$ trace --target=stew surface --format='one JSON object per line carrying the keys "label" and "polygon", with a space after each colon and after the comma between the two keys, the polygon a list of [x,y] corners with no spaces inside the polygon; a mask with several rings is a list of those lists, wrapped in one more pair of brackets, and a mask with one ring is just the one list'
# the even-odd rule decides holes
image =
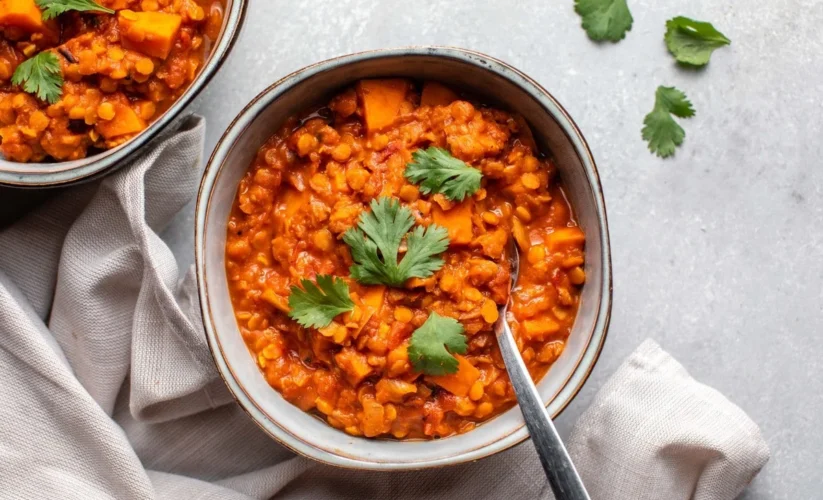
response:
{"label": "stew surface", "polygon": [[[464,432],[514,405],[515,399],[492,329],[498,317],[498,306],[509,300],[510,266],[507,253],[509,238],[516,240],[521,256],[521,274],[511,294],[509,317],[520,351],[534,379],[539,380],[562,352],[576,316],[584,274],[584,238],[558,180],[553,160],[537,152],[530,131],[522,118],[463,99],[443,85],[395,80],[364,80],[336,95],[329,103],[288,120],[261,148],[240,185],[227,227],[226,271],[239,330],[268,382],[290,402],[350,434],[359,436],[430,439]],[[342,238],[379,197],[389,197],[410,211],[417,226],[444,226],[450,236],[442,267],[426,278],[411,278],[401,286],[365,285],[351,277],[352,251]],[[480,188],[461,202],[422,189],[403,175],[415,151],[435,145],[483,174]],[[467,342],[465,354],[451,353],[459,361],[456,373],[429,376],[414,369],[409,354],[411,336],[434,314],[459,321]],[[334,275],[346,282],[354,307],[323,328],[305,328],[289,317],[291,288],[319,275]]]}
{"label": "stew surface", "polygon": [[[142,131],[183,93],[196,76],[220,31],[223,20],[224,0],[98,0],[99,6],[113,10],[114,14],[91,11],[70,11],[46,20],[35,0],[0,0],[0,153],[8,160],[18,162],[37,162],[47,160],[72,160],[85,157],[90,151],[113,148],[127,141]],[[59,99],[49,103],[11,83],[18,66],[45,51],[54,54],[63,82]]]}

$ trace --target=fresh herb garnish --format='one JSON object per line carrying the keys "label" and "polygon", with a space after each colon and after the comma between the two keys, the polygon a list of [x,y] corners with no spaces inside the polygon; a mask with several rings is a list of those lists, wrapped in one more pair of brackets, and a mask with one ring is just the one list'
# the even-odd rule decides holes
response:
{"label": "fresh herb garnish", "polygon": [[52,104],[58,101],[62,93],[63,78],[58,58],[53,52],[45,51],[25,61],[17,67],[12,76],[12,84],[21,86],[25,92],[34,94],[40,99]]}
{"label": "fresh herb garnish", "polygon": [[420,189],[423,194],[436,193],[441,193],[451,200],[456,201],[462,201],[468,195],[472,195],[479,189],[482,175],[479,170],[452,156],[447,150],[436,147],[430,147],[425,150],[417,150],[412,155],[413,161],[407,164],[404,174],[409,181],[420,185]]}
{"label": "fresh herb garnish", "polygon": [[[357,227],[348,230],[343,236],[344,242],[350,247],[353,260],[357,263],[351,266],[350,271],[353,278],[364,284],[382,284],[400,287],[411,277],[426,278],[442,267],[444,261],[436,256],[442,253],[448,248],[449,241],[447,229],[433,224],[426,228],[419,226],[409,233],[415,221],[410,210],[402,206],[396,199],[382,197],[370,203],[371,211],[361,213]],[[404,237],[406,241],[406,253],[398,263],[398,253]]]}
{"label": "fresh herb garnish", "polygon": [[656,92],[654,109],[644,118],[644,127],[642,131],[642,138],[648,142],[649,150],[663,158],[673,155],[676,147],[683,143],[685,136],[685,130],[673,119],[671,115],[681,118],[687,118],[693,116],[695,112],[692,105],[683,92],[673,87],[659,86]]}
{"label": "fresh herb garnish", "polygon": [[582,26],[592,40],[599,41],[607,40],[617,42],[623,39],[632,26],[633,18],[627,4],[626,0],[575,0],[575,11],[582,17]]}
{"label": "fresh herb garnish", "polygon": [[350,298],[348,285],[342,279],[326,275],[316,275],[316,285],[307,279],[301,280],[302,289],[296,286],[292,286],[289,298],[290,317],[306,328],[322,328],[328,326],[338,314],[350,311],[354,308],[354,303]]}
{"label": "fresh herb garnish", "polygon": [[102,6],[91,0],[36,0],[36,4],[42,9],[42,19],[49,20],[69,11],[91,11],[114,14],[114,10]]}
{"label": "fresh herb garnish", "polygon": [[701,22],[680,16],[667,21],[666,26],[665,42],[668,49],[678,62],[689,65],[702,66],[707,64],[714,50],[731,43],[729,39],[707,22]]}
{"label": "fresh herb garnish", "polygon": [[437,376],[457,373],[459,364],[453,353],[464,354],[468,348],[462,325],[453,318],[444,317],[432,312],[424,324],[414,331],[411,337],[408,349],[408,356],[414,370],[428,375]]}

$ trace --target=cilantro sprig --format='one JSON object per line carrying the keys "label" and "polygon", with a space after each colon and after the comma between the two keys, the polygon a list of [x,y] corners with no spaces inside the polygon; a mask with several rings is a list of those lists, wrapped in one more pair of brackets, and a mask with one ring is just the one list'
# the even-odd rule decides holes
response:
{"label": "cilantro sprig", "polygon": [[114,10],[102,6],[91,0],[36,0],[36,4],[42,9],[42,19],[49,20],[69,11],[91,11],[114,14]]}
{"label": "cilantro sprig", "polygon": [[25,61],[17,67],[12,76],[12,84],[21,86],[25,92],[34,94],[40,99],[52,104],[58,101],[62,93],[63,78],[58,58],[53,52],[45,51]]}
{"label": "cilantro sprig", "polygon": [[715,28],[711,23],[697,21],[682,16],[678,16],[666,22],[667,30],[664,39],[668,49],[678,62],[689,65],[698,66],[706,65],[709,61],[713,51],[731,43],[729,39]]}
{"label": "cilantro sprig", "polygon": [[659,86],[656,92],[654,109],[644,118],[644,127],[642,131],[642,138],[648,142],[649,150],[663,158],[673,155],[677,146],[681,145],[685,137],[685,130],[673,119],[671,115],[681,118],[692,117],[695,113],[691,103],[683,92],[673,87]]}
{"label": "cilantro sprig", "polygon": [[328,326],[338,314],[350,311],[354,308],[354,303],[349,294],[349,288],[345,281],[339,278],[326,275],[316,275],[316,285],[307,279],[300,280],[302,288],[292,285],[289,299],[290,317],[306,328],[322,328]]}
{"label": "cilantro sprig", "polygon": [[452,156],[447,150],[435,147],[415,151],[412,155],[413,161],[407,164],[404,175],[410,182],[420,185],[420,189],[423,194],[441,193],[451,200],[456,201],[463,201],[466,196],[474,194],[480,187],[482,175],[479,170]]}
{"label": "cilantro sprig", "polygon": [[626,0],[575,0],[575,11],[582,17],[582,26],[592,40],[617,42],[623,39],[632,26],[633,18],[627,4]]}
{"label": "cilantro sprig", "polygon": [[[415,221],[410,210],[402,206],[396,199],[382,197],[370,203],[371,211],[361,213],[357,227],[348,230],[343,236],[344,242],[350,247],[353,260],[357,263],[351,266],[350,271],[352,277],[363,284],[383,284],[400,288],[411,277],[426,278],[442,267],[444,261],[437,256],[447,250],[449,242],[448,233],[445,228],[433,224],[427,227],[417,226],[409,233]],[[405,238],[406,253],[398,263],[399,249]]]}
{"label": "cilantro sprig", "polygon": [[453,354],[465,354],[467,350],[467,343],[462,325],[453,318],[444,317],[432,312],[424,324],[413,332],[408,349],[408,356],[414,370],[428,375],[437,376],[457,373],[459,363]]}

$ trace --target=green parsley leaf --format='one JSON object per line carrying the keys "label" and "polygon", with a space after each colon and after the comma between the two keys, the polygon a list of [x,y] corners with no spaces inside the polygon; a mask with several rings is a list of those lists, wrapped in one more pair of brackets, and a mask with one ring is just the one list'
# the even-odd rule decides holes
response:
{"label": "green parsley leaf", "polygon": [[696,21],[685,17],[680,16],[667,21],[666,26],[667,30],[664,38],[668,49],[678,62],[689,65],[702,66],[708,63],[713,51],[725,45],[729,45],[731,41],[709,23]]}
{"label": "green parsley leaf", "polygon": [[427,375],[437,376],[457,373],[459,364],[453,353],[464,354],[467,350],[467,343],[462,325],[454,319],[440,316],[436,312],[432,312],[424,324],[414,331],[411,337],[408,352],[409,359],[414,369]]}
{"label": "green parsley leaf", "polygon": [[436,147],[430,147],[425,150],[417,150],[412,154],[413,162],[407,164],[404,174],[409,181],[420,185],[422,194],[428,194],[432,192],[441,193],[451,200],[456,201],[463,201],[466,196],[474,194],[480,187],[482,175],[479,170],[452,156],[447,150]]}
{"label": "green parsley leaf", "polygon": [[308,279],[301,280],[302,289],[296,286],[292,286],[289,298],[290,317],[306,328],[322,328],[329,325],[337,315],[354,309],[354,303],[350,298],[348,285],[342,279],[326,275],[316,275],[317,286]]}
{"label": "green parsley leaf", "polygon": [[114,10],[102,6],[91,0],[36,0],[37,5],[42,9],[42,19],[49,20],[69,11],[90,11],[101,12],[111,14],[115,14]]}
{"label": "green parsley leaf", "polygon": [[607,40],[617,42],[623,39],[627,31],[631,30],[633,18],[627,4],[626,0],[575,0],[575,11],[582,17],[582,26],[592,40],[599,41]]}
{"label": "green parsley leaf", "polygon": [[694,115],[694,109],[683,92],[673,87],[659,86],[656,92],[654,109],[645,117],[642,132],[642,138],[648,142],[649,150],[663,158],[673,155],[676,147],[683,143],[685,132],[679,124],[672,118],[672,114],[681,118],[687,118]]}
{"label": "green parsley leaf", "polygon": [[[411,277],[426,278],[442,267],[444,261],[436,256],[444,252],[449,247],[448,231],[444,228],[433,224],[426,228],[419,226],[406,236],[414,224],[414,219],[410,210],[402,206],[396,199],[382,197],[371,202],[371,212],[361,213],[357,228],[349,229],[343,236],[343,240],[350,248],[355,265],[351,266],[351,276],[363,284],[384,284],[397,287],[401,286]],[[405,236],[407,251],[398,264],[398,251]]]}
{"label": "green parsley leaf", "polygon": [[21,86],[25,92],[34,94],[40,99],[53,104],[58,101],[62,93],[63,78],[59,61],[56,55],[49,51],[44,51],[25,61],[17,67],[12,76],[12,84]]}

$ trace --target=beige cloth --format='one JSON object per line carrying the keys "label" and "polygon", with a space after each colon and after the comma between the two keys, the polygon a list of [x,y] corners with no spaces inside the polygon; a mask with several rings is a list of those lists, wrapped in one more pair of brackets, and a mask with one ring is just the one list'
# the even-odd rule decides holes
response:
{"label": "beige cloth", "polygon": [[[225,499],[426,498],[519,499],[552,498],[534,451],[529,443],[478,463],[429,471],[402,473],[366,473],[329,468],[295,456],[262,433],[233,402],[212,364],[203,333],[191,272],[181,280],[174,257],[157,233],[195,195],[202,158],[204,122],[194,116],[175,134],[156,144],[145,156],[101,182],[74,187],[0,233],[0,499]],[[768,459],[768,449],[755,424],[723,396],[691,379],[680,366],[653,343],[648,341],[621,367],[580,420],[568,443],[593,499],[730,499],[738,495]]]}

